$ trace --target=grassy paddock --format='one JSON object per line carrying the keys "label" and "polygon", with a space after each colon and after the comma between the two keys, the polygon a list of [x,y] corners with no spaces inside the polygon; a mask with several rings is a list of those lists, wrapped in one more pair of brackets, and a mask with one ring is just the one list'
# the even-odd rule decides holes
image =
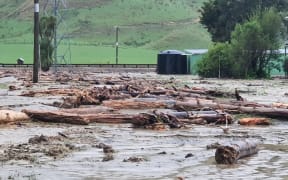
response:
{"label": "grassy paddock", "polygon": [[[74,64],[115,64],[115,48],[111,47],[93,46],[71,46],[71,63]],[[149,50],[141,48],[123,48],[119,47],[119,57],[118,64],[156,64],[158,51],[154,50]],[[16,63],[16,60],[20,57],[24,58],[26,64],[30,64],[28,63],[33,63],[33,44],[0,44],[0,49],[1,53],[0,58],[0,63]],[[63,55],[67,48],[68,47],[60,47],[57,55]],[[60,62],[64,64],[64,61]],[[65,58],[68,59],[68,57]]]}

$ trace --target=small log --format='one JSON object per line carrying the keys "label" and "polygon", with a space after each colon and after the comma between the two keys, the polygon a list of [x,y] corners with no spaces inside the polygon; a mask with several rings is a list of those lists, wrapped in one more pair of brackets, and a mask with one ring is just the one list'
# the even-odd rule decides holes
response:
{"label": "small log", "polygon": [[269,119],[267,118],[243,118],[241,119],[237,122],[241,125],[269,125],[271,124]]}
{"label": "small log", "polygon": [[257,143],[253,141],[251,141],[245,140],[247,141],[243,141],[228,143],[217,147],[215,154],[215,159],[218,164],[232,164],[236,163],[238,159],[245,157],[250,156],[258,152]]}
{"label": "small log", "polygon": [[25,113],[21,112],[14,111],[10,110],[0,110],[0,124],[4,124],[16,122],[28,120],[30,119]]}

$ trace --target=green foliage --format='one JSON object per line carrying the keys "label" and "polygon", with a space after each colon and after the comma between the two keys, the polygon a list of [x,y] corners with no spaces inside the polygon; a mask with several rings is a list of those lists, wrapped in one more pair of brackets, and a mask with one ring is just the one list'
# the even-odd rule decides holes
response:
{"label": "green foliage", "polygon": [[231,41],[229,44],[216,44],[209,52],[199,67],[200,71],[199,70],[200,75],[207,77],[217,77],[216,73],[218,68],[215,64],[220,52],[226,64],[227,73],[227,75],[236,78],[262,78],[269,77],[272,68],[276,68],[280,65],[275,59],[279,59],[277,51],[280,48],[283,37],[282,19],[274,8],[270,8],[270,9],[258,12],[246,22],[242,24],[237,24],[234,31],[232,32]]}
{"label": "green foliage", "polygon": [[230,48],[228,43],[215,43],[214,46],[209,49],[208,53],[204,56],[202,60],[197,63],[198,74],[203,77],[217,77],[219,76],[223,78],[231,77],[233,72],[231,67],[233,63],[229,57],[229,48]]}
{"label": "green foliage", "polygon": [[[202,27],[198,21],[199,17],[199,12],[197,11],[205,0],[149,0],[87,0],[83,1],[75,0],[69,0],[67,9],[58,9],[62,16],[66,26],[62,25],[58,26],[59,35],[68,34],[72,41],[79,43],[85,43],[114,46],[115,40],[115,25],[120,26],[119,39],[120,46],[131,47],[146,48],[158,50],[168,49],[188,49],[196,47],[201,48],[207,48],[211,40],[207,31]],[[8,13],[7,20],[16,22],[13,24],[9,24],[9,27],[5,25],[2,26],[4,18],[0,21],[0,40],[7,41],[23,41],[23,39],[32,43],[33,39],[32,33],[33,31],[33,20],[31,11],[33,4],[28,0],[16,2],[16,0],[2,0],[0,3],[0,17],[5,17]],[[40,13],[45,16],[43,9],[45,2],[40,1]],[[50,3],[46,8],[51,9]],[[3,32],[12,32],[7,35]],[[24,25],[17,25],[18,22]],[[14,28],[14,32],[10,30]],[[1,39],[2,33],[4,37]]]}
{"label": "green foliage", "polygon": [[255,78],[262,78],[268,77],[271,70],[273,68],[279,63],[274,61],[276,60],[278,55],[276,51],[280,48],[282,40],[282,22],[281,18],[274,8],[260,12],[259,12],[248,21],[241,25],[238,24],[235,29],[232,33],[231,48],[231,54],[237,64],[235,64],[235,72],[238,72],[233,76],[244,78],[250,77]]}
{"label": "green foliage", "polygon": [[[72,54],[71,63],[76,64],[115,64],[115,48],[107,46],[103,47],[104,46],[93,46],[89,45],[73,44],[71,47]],[[125,48],[119,47],[119,64],[156,64],[157,60],[157,53],[160,52],[156,50],[152,50],[141,48]],[[25,59],[26,64],[33,64],[33,44],[6,44],[0,43],[1,54],[0,59],[0,63],[9,63],[7,64],[15,63],[18,58],[21,57]],[[66,47],[62,47],[60,46],[58,50],[58,54],[63,54],[67,51]],[[60,61],[58,63],[66,63]],[[14,50],[17,49],[17,51]]]}
{"label": "green foliage", "polygon": [[53,59],[52,57],[54,48],[52,44],[52,40],[54,39],[56,22],[57,22],[56,18],[52,16],[48,17],[42,17],[40,20],[40,31],[39,29],[41,39],[40,44],[40,53],[41,65],[41,69],[44,71],[48,71],[50,67],[53,63]]}
{"label": "green foliage", "polygon": [[228,0],[210,0],[204,3],[200,11],[201,15],[200,20],[201,24],[203,24],[211,35],[214,42],[221,42],[230,41],[231,33],[234,29],[237,23],[242,23],[248,20],[250,16],[252,16],[254,12],[258,9],[262,11],[267,8],[271,7],[275,7],[279,11],[284,11],[288,9],[288,1],[286,0]]}

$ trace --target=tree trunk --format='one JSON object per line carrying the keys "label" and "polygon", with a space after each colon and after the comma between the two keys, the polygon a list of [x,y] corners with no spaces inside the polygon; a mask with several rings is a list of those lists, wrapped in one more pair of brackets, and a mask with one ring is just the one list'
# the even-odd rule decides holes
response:
{"label": "tree trunk", "polygon": [[45,111],[27,110],[23,110],[22,112],[26,113],[30,118],[35,119],[46,122],[63,123],[74,124],[81,125],[85,125],[89,124],[89,119],[86,118],[80,115],[76,114],[67,113],[58,111]]}
{"label": "tree trunk", "polygon": [[250,156],[258,152],[257,143],[252,141],[247,141],[232,142],[227,144],[218,146],[215,153],[215,159],[218,164],[232,164],[236,163],[238,159],[248,156]]}

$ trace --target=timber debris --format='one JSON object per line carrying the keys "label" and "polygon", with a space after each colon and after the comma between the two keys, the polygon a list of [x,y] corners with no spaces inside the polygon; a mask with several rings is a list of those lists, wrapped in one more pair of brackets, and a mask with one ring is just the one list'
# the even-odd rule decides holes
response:
{"label": "timber debris", "polygon": [[229,143],[224,144],[217,147],[215,154],[215,159],[218,164],[232,164],[236,163],[238,159],[245,157],[250,156],[257,153],[258,151],[258,146],[257,148],[258,143],[254,141],[250,140],[245,140],[247,141],[237,141]]}

